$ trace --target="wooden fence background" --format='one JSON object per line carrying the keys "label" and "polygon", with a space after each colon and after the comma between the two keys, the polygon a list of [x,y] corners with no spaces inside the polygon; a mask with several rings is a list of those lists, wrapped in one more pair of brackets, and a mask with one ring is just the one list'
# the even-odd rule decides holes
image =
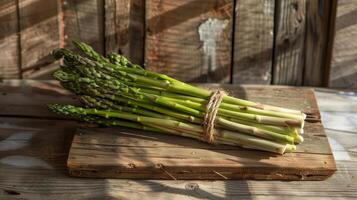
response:
{"label": "wooden fence background", "polygon": [[[81,40],[90,44],[98,51],[104,54],[114,51],[124,54],[134,62],[143,65],[148,69],[168,74],[184,81],[203,82],[274,84],[345,87],[357,86],[355,79],[357,75],[356,44],[346,38],[357,37],[357,28],[350,19],[357,24],[357,6],[354,0],[327,1],[323,0],[176,0],[127,0],[0,0],[0,78],[11,78],[51,79],[50,73],[58,67],[49,54],[52,49],[58,47],[71,47],[71,39]],[[337,47],[332,50],[335,26]],[[341,6],[342,10],[338,9],[336,18],[336,8]],[[348,57],[347,64],[344,59]]]}

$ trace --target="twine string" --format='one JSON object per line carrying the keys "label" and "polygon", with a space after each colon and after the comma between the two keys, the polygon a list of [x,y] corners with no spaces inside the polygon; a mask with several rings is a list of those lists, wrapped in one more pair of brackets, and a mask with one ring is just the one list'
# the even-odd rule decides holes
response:
{"label": "twine string", "polygon": [[215,131],[214,127],[215,123],[215,119],[217,115],[220,104],[223,98],[226,94],[224,91],[219,90],[214,92],[213,92],[209,101],[206,107],[206,112],[204,116],[203,125],[203,132],[202,139],[207,142],[210,143],[214,143],[215,139]]}

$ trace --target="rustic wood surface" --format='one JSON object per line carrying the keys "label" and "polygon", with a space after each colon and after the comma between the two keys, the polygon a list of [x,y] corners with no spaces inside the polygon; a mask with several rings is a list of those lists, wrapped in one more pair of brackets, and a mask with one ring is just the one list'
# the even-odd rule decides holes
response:
{"label": "rustic wood surface", "polygon": [[[21,117],[21,112],[17,111],[20,116],[8,117],[1,112],[0,129],[0,199],[151,199],[155,198],[160,199],[307,199],[357,199],[357,172],[356,168],[357,164],[356,136],[357,130],[356,118],[357,110],[356,91],[342,91],[327,89],[315,89],[322,116],[323,121],[328,138],[332,146],[332,150],[337,163],[337,172],[331,177],[324,181],[294,181],[290,182],[280,181],[197,181],[193,180],[187,181],[134,180],[77,178],[69,177],[66,167],[66,161],[71,141],[77,124],[66,120],[49,120],[36,117]],[[10,102],[12,98],[14,104],[27,104],[34,96],[55,95],[65,94],[57,85],[51,82],[24,81],[7,81],[0,84],[0,112],[4,106],[3,100]],[[57,99],[50,97],[47,101],[43,98],[43,103],[56,102],[70,103],[72,97]],[[34,95],[14,98],[21,91],[27,94],[33,91]],[[45,112],[45,108],[39,108],[39,112]],[[23,112],[29,112],[29,109],[23,109]],[[8,90],[3,88],[13,88]]]}
{"label": "rustic wood surface", "polygon": [[357,43],[355,42],[357,38],[357,6],[356,1],[352,0],[339,0],[338,3],[336,23],[335,29],[336,33],[335,37],[331,67],[330,76],[330,80],[329,87],[342,87],[357,88]]}
{"label": "rustic wood surface", "polygon": [[276,0],[277,10],[276,8],[275,29],[275,41],[273,70],[273,84],[288,85],[301,85],[303,76],[304,60],[305,56],[304,53],[305,51],[304,46],[306,18],[306,0]]}
{"label": "rustic wood surface", "polygon": [[337,37],[331,71],[330,65],[337,0],[328,1],[316,0],[252,0],[248,1],[230,0],[188,0],[184,1],[152,0],[19,0],[10,1],[3,0],[0,4],[0,78],[15,78],[50,79],[52,71],[58,67],[49,54],[55,47],[73,47],[71,43],[72,39],[85,41],[104,54],[113,51],[122,53],[138,64],[146,64],[149,69],[170,74],[182,80],[197,82],[223,82],[265,84],[277,84],[326,86],[330,78],[331,86],[355,87],[354,77],[356,73],[353,50],[354,27],[354,0],[342,0],[338,2],[340,19],[336,22]]}
{"label": "rustic wood surface", "polygon": [[59,42],[57,10],[57,0],[21,0],[19,3],[19,21],[21,45],[21,73],[24,78],[47,79],[51,79],[51,74],[58,66],[58,65],[50,54],[50,50],[59,47]]}
{"label": "rustic wood surface", "polygon": [[71,175],[81,177],[131,178],[144,179],[212,179],[216,180],[225,179],[250,179],[273,180],[323,180],[333,174],[336,168],[328,142],[320,123],[307,123],[304,136],[305,140],[303,144],[299,145],[296,153],[280,156],[270,153],[224,146],[224,145],[213,146],[197,141],[180,137],[136,131],[112,129],[89,129],[79,130],[79,134],[75,135],[71,148],[67,164]]}
{"label": "rustic wood surface", "polygon": [[11,0],[2,0],[0,3],[0,50],[1,48],[0,55],[0,79],[7,78],[21,78],[20,68],[21,64],[20,58],[19,35],[18,11],[17,1]]}
{"label": "rustic wood surface", "polygon": [[[106,53],[113,52],[119,52],[119,50],[126,56],[129,54],[127,49],[128,43],[128,38],[130,18],[130,0],[121,1],[117,2],[116,0],[104,0],[105,12],[105,49]],[[122,32],[126,34],[120,34],[120,31],[124,31]]]}
{"label": "rustic wood surface", "polygon": [[[79,0],[73,1],[63,0],[59,0],[60,18],[60,27],[61,47],[73,47],[72,40],[79,40],[85,42],[89,44],[97,51],[104,54],[104,21],[104,0]],[[52,50],[51,48],[46,50]]]}
{"label": "rustic wood surface", "polygon": [[[155,179],[262,179],[271,180],[275,179],[282,180],[322,180],[333,174],[336,169],[335,163],[323,127],[318,119],[320,115],[313,91],[308,89],[292,88],[267,88],[256,86],[229,88],[231,95],[262,102],[272,105],[284,105],[287,107],[306,111],[314,121],[306,123],[304,130],[304,142],[300,145],[295,153],[287,154],[280,156],[270,153],[220,145],[214,146],[190,139],[179,137],[136,131],[130,131],[104,128],[79,130],[75,136],[71,147],[67,165],[72,176],[91,177]],[[215,89],[214,85],[206,85]],[[227,89],[222,85],[222,89]]]}
{"label": "rustic wood surface", "polygon": [[326,71],[329,64],[324,61],[330,59],[326,57],[331,49],[327,49],[329,42],[329,33],[330,23],[331,17],[336,17],[332,15],[332,9],[336,9],[331,2],[327,3],[327,1],[315,0],[307,0],[306,7],[306,26],[305,49],[305,54],[306,54],[303,79],[303,85],[314,86],[326,86],[327,81],[328,77],[325,77]]}
{"label": "rustic wood surface", "polygon": [[151,70],[167,74],[183,81],[202,82],[230,82],[231,57],[233,0],[188,0],[184,1],[156,0],[146,0],[146,19],[145,66]]}
{"label": "rustic wood surface", "polygon": [[143,64],[144,50],[144,28],[145,19],[144,15],[145,9],[145,2],[141,0],[124,0],[120,1],[116,0],[104,0],[105,8],[105,47],[106,53],[115,52],[122,54],[128,58],[131,62],[142,65]]}
{"label": "rustic wood surface", "polygon": [[251,0],[249,1],[237,1],[235,14],[234,47],[233,70],[232,82],[236,84],[244,83],[257,84],[271,84],[271,72],[273,51],[274,41],[273,43],[274,35],[274,22],[275,0]]}
{"label": "rustic wood surface", "polygon": [[[1,89],[0,93],[1,97],[0,104],[0,116],[13,116],[36,117],[47,118],[51,117],[58,118],[55,114],[48,112],[46,105],[49,101],[56,102],[60,102],[75,103],[76,101],[74,96],[72,96],[67,92],[62,89],[59,84],[54,81],[43,81],[41,82],[32,80],[28,80],[24,82],[13,80],[5,80],[1,85]],[[26,102],[22,101],[26,98]]]}

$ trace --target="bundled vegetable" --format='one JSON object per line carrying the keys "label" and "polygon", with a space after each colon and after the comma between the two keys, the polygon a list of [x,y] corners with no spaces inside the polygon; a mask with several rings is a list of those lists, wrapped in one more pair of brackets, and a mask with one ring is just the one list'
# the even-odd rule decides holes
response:
{"label": "bundled vegetable", "polygon": [[83,107],[77,107],[70,105],[61,105],[53,104],[48,106],[51,111],[64,115],[74,117],[82,121],[109,126],[118,126],[177,135],[198,139],[211,143],[232,145],[273,152],[281,154],[297,150],[295,145],[300,143],[304,140],[300,134],[304,126],[305,114],[300,111],[261,104],[228,96],[222,91],[211,91],[190,85],[167,76],[146,70],[130,62],[123,56],[113,53],[105,57],[97,53],[89,46],[81,42],[74,42],[75,46],[81,51],[83,56],[67,49],[57,49],[53,51],[53,56],[57,59],[63,59],[63,65],[53,75],[55,79],[59,80],[62,86],[79,96],[84,105]]}

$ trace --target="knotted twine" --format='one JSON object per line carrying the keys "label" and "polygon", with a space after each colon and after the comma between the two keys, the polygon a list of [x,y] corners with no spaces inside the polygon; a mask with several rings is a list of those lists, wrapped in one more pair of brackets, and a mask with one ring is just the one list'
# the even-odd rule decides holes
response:
{"label": "knotted twine", "polygon": [[206,112],[204,116],[203,123],[203,131],[202,140],[203,140],[209,143],[214,143],[215,139],[215,130],[214,126],[215,124],[215,119],[221,102],[223,98],[226,94],[224,91],[219,90],[214,92],[213,92],[207,105],[206,106]]}

